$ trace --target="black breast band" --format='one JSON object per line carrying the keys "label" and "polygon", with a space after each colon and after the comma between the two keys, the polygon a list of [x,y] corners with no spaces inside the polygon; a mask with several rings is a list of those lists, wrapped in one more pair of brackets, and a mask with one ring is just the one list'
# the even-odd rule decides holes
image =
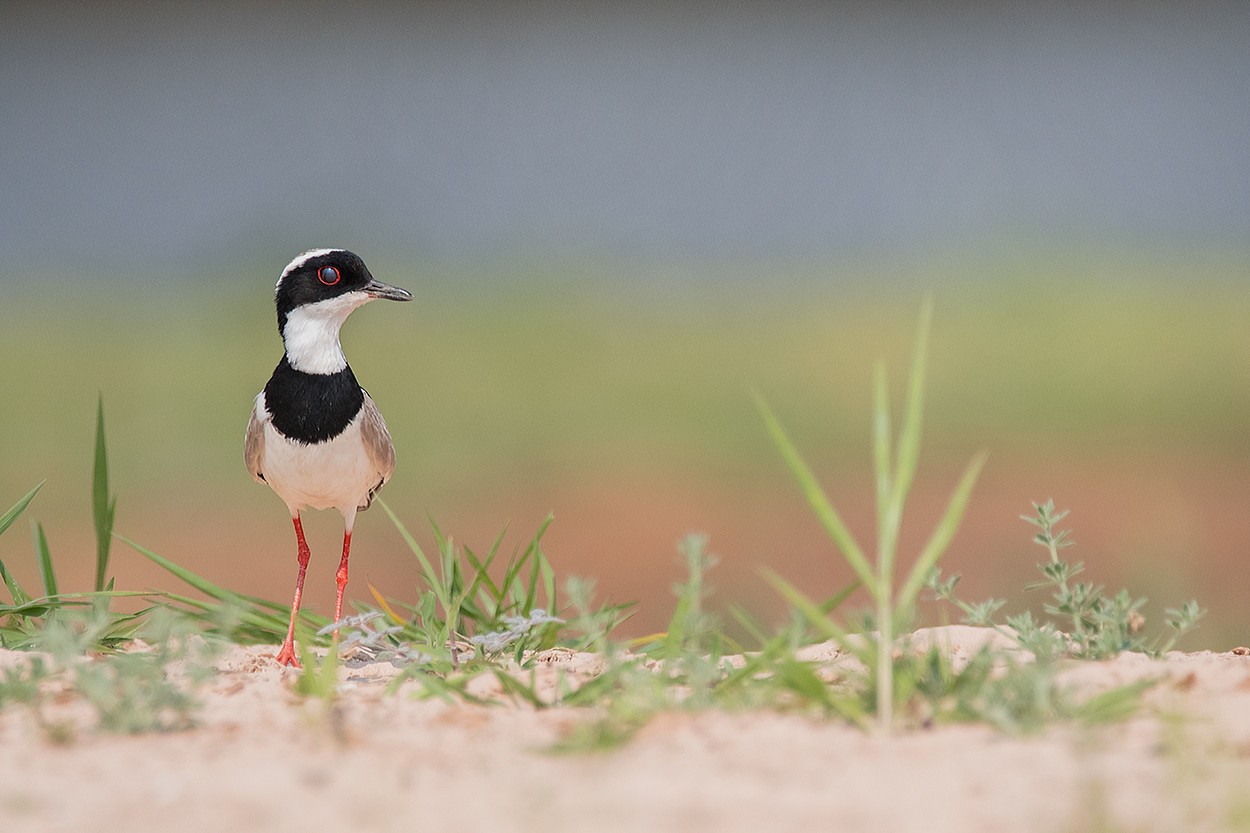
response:
{"label": "black breast band", "polygon": [[358,414],[363,404],[363,392],[350,368],[331,374],[311,374],[294,369],[285,354],[264,389],[264,401],[275,428],[288,438],[305,443],[318,443],[328,441],[339,435]]}

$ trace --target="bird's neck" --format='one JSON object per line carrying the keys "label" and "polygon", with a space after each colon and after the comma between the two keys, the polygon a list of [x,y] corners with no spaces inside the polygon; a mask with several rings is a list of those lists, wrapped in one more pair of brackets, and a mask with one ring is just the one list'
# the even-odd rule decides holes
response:
{"label": "bird's neck", "polygon": [[339,340],[341,327],[349,314],[369,299],[361,293],[350,293],[331,300],[301,306],[289,311],[282,332],[288,360],[294,369],[311,374],[332,374],[342,371],[348,365]]}

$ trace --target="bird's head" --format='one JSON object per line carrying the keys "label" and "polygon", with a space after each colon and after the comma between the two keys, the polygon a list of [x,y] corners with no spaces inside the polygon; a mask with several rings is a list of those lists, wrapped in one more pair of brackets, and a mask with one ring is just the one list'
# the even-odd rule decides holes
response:
{"label": "bird's head", "polygon": [[358,255],[343,249],[312,249],[298,256],[283,270],[275,289],[278,329],[286,344],[288,356],[295,368],[316,373],[334,372],[346,365],[338,344],[339,329],[352,311],[375,299],[407,301],[413,298],[409,292],[376,280]]}
{"label": "bird's head", "polygon": [[276,285],[275,297],[278,316],[279,332],[283,331],[291,313],[298,308],[308,315],[324,314],[342,320],[354,309],[377,298],[405,301],[413,299],[409,292],[376,280],[358,255],[344,249],[312,249],[298,256],[284,269]]}

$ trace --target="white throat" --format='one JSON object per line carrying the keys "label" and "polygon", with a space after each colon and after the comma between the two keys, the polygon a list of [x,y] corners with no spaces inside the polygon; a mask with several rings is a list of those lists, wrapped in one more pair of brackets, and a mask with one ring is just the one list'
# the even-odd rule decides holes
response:
{"label": "white throat", "polygon": [[339,340],[341,327],[351,312],[373,299],[364,292],[350,292],[334,298],[300,306],[289,312],[283,331],[286,353],[291,366],[298,371],[313,374],[332,374],[342,370],[348,365]]}

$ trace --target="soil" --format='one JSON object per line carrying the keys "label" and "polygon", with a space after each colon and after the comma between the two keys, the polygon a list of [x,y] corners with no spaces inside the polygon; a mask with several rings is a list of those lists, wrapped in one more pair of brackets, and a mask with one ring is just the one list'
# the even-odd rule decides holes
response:
{"label": "soil", "polygon": [[[383,687],[396,670],[387,662],[340,668],[340,695],[335,706],[303,699],[293,691],[297,672],[275,666],[272,647],[234,647],[216,661],[219,672],[201,691],[195,727],[163,734],[119,735],[97,729],[89,708],[74,695],[55,698],[48,717],[77,727],[67,741],[52,741],[24,706],[10,704],[0,712],[0,819],[9,827],[43,831],[120,830],[602,831],[956,831],[1247,830],[1250,813],[1250,651],[1174,653],[1159,661],[1136,655],[1073,666],[1066,681],[1091,693],[1145,678],[1155,680],[1138,715],[1125,722],[1095,727],[1056,725],[1037,735],[1015,736],[977,725],[943,725],[882,736],[830,720],[766,712],[667,713],[656,718],[623,748],[599,753],[555,754],[550,748],[590,713],[566,707],[540,709],[509,702],[488,706],[415,699],[407,688],[388,696]],[[546,657],[541,675],[592,675],[599,666],[596,657],[559,652]],[[960,658],[988,638],[984,630],[955,627],[925,631]],[[0,669],[29,656],[0,652]]]}

